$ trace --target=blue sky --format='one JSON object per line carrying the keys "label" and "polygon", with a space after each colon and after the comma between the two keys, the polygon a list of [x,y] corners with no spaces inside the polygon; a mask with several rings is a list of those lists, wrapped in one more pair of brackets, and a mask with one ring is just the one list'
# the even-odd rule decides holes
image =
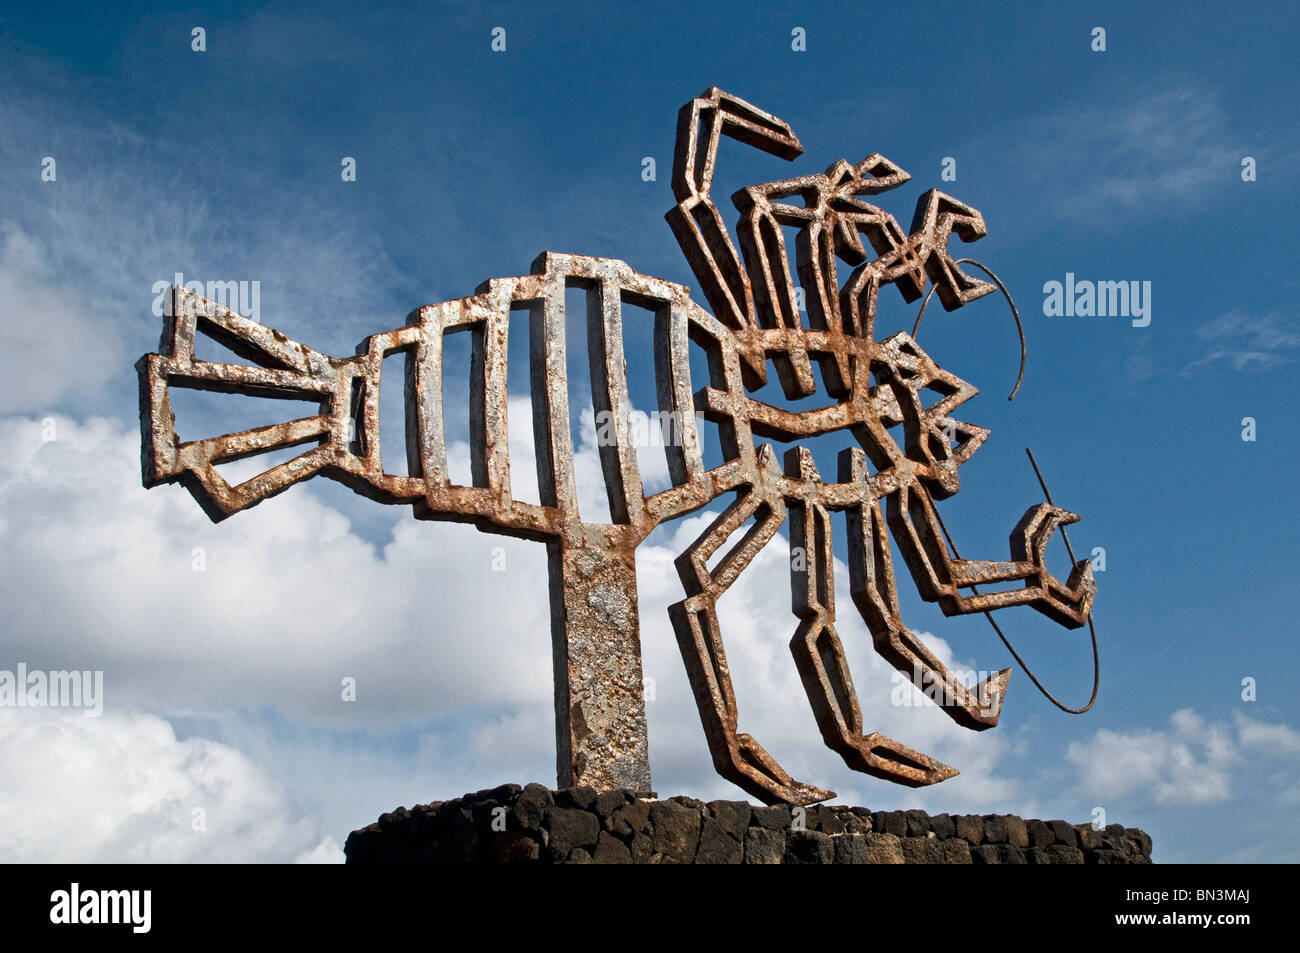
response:
{"label": "blue sky", "polygon": [[[1096,608],[1104,678],[1097,708],[1078,719],[1057,712],[1016,672],[999,728],[962,740],[920,708],[897,722],[900,741],[932,739],[965,774],[919,794],[850,775],[821,745],[792,678],[777,554],[776,596],[738,593],[734,625],[756,663],[738,678],[757,724],[795,722],[772,748],[799,775],[868,806],[1014,812],[1087,821],[1094,807],[1153,833],[1159,860],[1294,860],[1300,857],[1300,743],[1294,620],[1296,426],[1287,408],[1300,348],[1299,285],[1287,265],[1297,188],[1295,10],[1288,5],[1179,5],[1177,15],[1120,4],[947,4],[853,14],[842,5],[595,5],[578,14],[535,5],[221,4],[175,9],[126,2],[107,9],[52,3],[0,16],[0,328],[11,370],[0,392],[8,465],[0,508],[12,632],[0,666],[105,668],[110,703],[103,722],[63,727],[70,754],[132,748],[157,785],[106,809],[100,841],[29,844],[26,859],[121,857],[123,816],[144,814],[162,831],[154,857],[216,859],[241,856],[231,820],[196,847],[183,806],[208,798],[255,827],[274,814],[279,835],[260,857],[336,856],[331,847],[382,810],[512,780],[552,780],[545,608],[518,594],[541,591],[542,547],[509,543],[513,570],[488,581],[465,568],[501,541],[458,527],[423,524],[319,480],[213,528],[181,490],[138,487],[135,358],[157,346],[152,285],[173,276],[260,281],[262,321],[327,354],[346,355],[365,334],[395,328],[415,306],[467,295],[486,278],[522,274],[543,249],[619,258],[646,274],[696,284],[665,222],[677,107],[715,84],[789,121],[806,149],[793,164],[725,142],[715,194],[881,152],[913,175],[880,201],[906,226],[919,193],[937,186],[982,210],[989,236],[959,250],[993,267],[1018,300],[1030,352],[1025,382],[1015,402],[1016,331],[996,296],[956,312],[928,311],[919,340],[941,365],[982,388],[960,417],[993,429],[943,512],[965,556],[1003,559],[1009,528],[1041,496],[1022,449],[1032,446],[1058,503],[1084,516],[1071,535],[1077,550],[1106,549]],[[641,556],[644,650],[659,693],[650,710],[652,764],[659,792],[740,796],[713,775],[662,608],[679,597],[654,576],[687,533],[666,526]],[[1077,705],[1088,693],[1087,637],[1014,609],[1003,626],[1048,687]],[[1151,282],[1151,319],[1045,316],[1043,284],[1075,278]],[[982,619],[948,619],[904,590],[907,620],[978,669],[1013,664]],[[232,801],[189,767],[200,754],[266,801]],[[54,788],[33,790],[31,803],[84,785],[54,753],[39,755]],[[910,329],[916,306],[882,296],[880,330]],[[363,699],[350,709],[334,701],[339,676],[359,673]],[[855,677],[860,695],[888,695],[888,675],[872,667]],[[220,404],[191,407],[197,429],[216,427]],[[37,809],[18,798],[10,826],[36,825]],[[189,572],[193,546],[213,552],[210,571]],[[37,729],[7,713],[11,746]],[[629,354],[629,376],[650,374],[644,354]],[[44,419],[57,419],[63,437],[40,443]],[[340,180],[341,157],[356,158],[357,181]],[[210,607],[202,622],[177,621],[194,604]],[[939,181],[943,158],[956,159],[956,182]],[[194,26],[206,29],[206,52],[190,49]],[[57,181],[41,181],[43,158],[56,159]],[[1095,26],[1106,29],[1106,52],[1089,48]],[[1257,700],[1242,701],[1242,679],[1256,678]],[[506,28],[506,51],[489,48],[496,26]],[[657,160],[657,181],[642,180],[645,156]],[[790,49],[795,27],[806,30],[806,52]],[[1242,158],[1255,159],[1256,181],[1242,181]]]}

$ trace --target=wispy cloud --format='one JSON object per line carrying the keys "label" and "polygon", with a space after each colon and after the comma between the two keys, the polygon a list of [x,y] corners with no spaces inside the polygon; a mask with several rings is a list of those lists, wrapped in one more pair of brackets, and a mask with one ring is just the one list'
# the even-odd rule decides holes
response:
{"label": "wispy cloud", "polygon": [[1053,213],[1086,225],[1114,225],[1117,219],[1131,219],[1154,208],[1179,209],[1185,203],[1199,201],[1235,181],[1241,157],[1248,151],[1216,92],[1198,81],[1185,81],[1135,95],[1118,95],[1091,103],[1071,103],[999,131],[997,151],[1014,150],[1010,162],[1019,167],[1017,178],[1027,193],[1048,195]]}
{"label": "wispy cloud", "polygon": [[1255,315],[1241,309],[1235,309],[1200,326],[1196,332],[1197,338],[1205,343],[1207,349],[1204,355],[1186,366],[1182,372],[1185,376],[1203,367],[1225,363],[1237,372],[1254,369],[1271,369],[1295,360],[1295,350],[1300,347],[1300,329],[1294,321],[1278,311]]}
{"label": "wispy cloud", "polygon": [[[11,133],[0,140],[0,169],[7,171],[0,214],[0,341],[9,353],[24,353],[26,365],[0,392],[0,410],[81,410],[92,404],[106,378],[131,363],[123,357],[157,341],[158,319],[152,312],[155,284],[182,272],[189,279],[260,281],[263,321],[328,352],[348,353],[363,332],[398,324],[411,305],[394,292],[404,279],[385,251],[381,230],[374,221],[285,188],[266,164],[231,146],[228,161],[197,172],[188,160],[204,134],[159,135],[143,118],[131,122],[74,87],[61,96],[49,93],[70,83],[58,66],[17,56],[0,65],[0,81],[11,88],[0,99],[0,123]],[[42,181],[40,157],[54,158],[55,180]],[[20,347],[40,334],[40,347]],[[117,391],[133,401],[130,385]]]}

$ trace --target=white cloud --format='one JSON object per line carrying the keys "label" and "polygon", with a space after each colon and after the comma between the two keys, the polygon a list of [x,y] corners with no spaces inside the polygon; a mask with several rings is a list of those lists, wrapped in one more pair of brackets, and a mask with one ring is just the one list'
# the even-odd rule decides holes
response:
{"label": "white cloud", "polygon": [[1283,724],[1269,724],[1235,712],[1231,721],[1210,722],[1190,708],[1173,712],[1166,729],[1135,729],[1126,733],[1102,729],[1090,741],[1071,743],[1065,755],[1076,769],[1081,792],[1099,798],[1115,798],[1144,793],[1150,805],[1159,808],[1194,807],[1226,801],[1235,796],[1233,779],[1255,773],[1253,767],[1277,757],[1290,758],[1300,752],[1300,733]]}
{"label": "white cloud", "polygon": [[1300,754],[1300,732],[1284,724],[1271,724],[1252,719],[1239,713],[1234,713],[1234,722],[1241,745],[1246,748],[1270,750],[1279,755],[1293,755]]}
{"label": "white cloud", "polygon": [[107,713],[100,718],[87,718],[76,712],[29,709],[0,709],[0,824],[6,832],[0,862],[27,862],[338,862],[343,858],[338,844],[298,811],[285,789],[236,750],[202,738],[178,739],[167,722],[149,714]]}
{"label": "white cloud", "polygon": [[[174,486],[147,492],[139,486],[136,433],[108,420],[56,419],[56,440],[42,443],[39,421],[12,417],[0,423],[0,518],[6,531],[0,539],[1,590],[10,609],[7,649],[18,659],[51,668],[104,668],[109,704],[129,702],[156,712],[214,705],[277,706],[289,714],[355,726],[438,714],[465,705],[549,698],[549,641],[545,601],[510,597],[512,592],[545,592],[543,548],[479,533],[467,526],[416,523],[405,509],[393,511],[394,535],[382,555],[351,531],[346,517],[299,488],[214,527],[184,491]],[[347,675],[358,679],[358,702],[350,706],[340,700],[340,680]],[[492,546],[508,547],[507,573],[491,573]],[[194,572],[195,550],[201,550],[205,571]]]}
{"label": "white cloud", "polygon": [[119,335],[83,288],[64,286],[51,277],[47,251],[23,230],[11,224],[0,237],[0,353],[5,355],[4,372],[0,376],[0,413],[45,411],[71,391],[90,397],[100,392],[104,383],[126,363]]}

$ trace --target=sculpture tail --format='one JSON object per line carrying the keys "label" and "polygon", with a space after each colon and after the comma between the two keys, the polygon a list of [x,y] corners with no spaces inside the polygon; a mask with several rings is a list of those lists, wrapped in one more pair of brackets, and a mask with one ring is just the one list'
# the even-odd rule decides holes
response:
{"label": "sculpture tail", "polygon": [[[176,481],[187,487],[214,523],[316,474],[335,458],[335,447],[348,439],[347,415],[332,407],[339,377],[333,361],[277,332],[179,286],[168,291],[160,353],[144,355],[137,363],[140,383],[143,483],[147,487]],[[172,387],[307,401],[317,405],[317,414],[237,433],[187,442],[179,441],[169,395]],[[302,453],[232,487],[217,471],[217,465],[295,446],[310,446]],[[207,362],[194,358],[195,338],[201,332],[252,363],[245,365]]]}

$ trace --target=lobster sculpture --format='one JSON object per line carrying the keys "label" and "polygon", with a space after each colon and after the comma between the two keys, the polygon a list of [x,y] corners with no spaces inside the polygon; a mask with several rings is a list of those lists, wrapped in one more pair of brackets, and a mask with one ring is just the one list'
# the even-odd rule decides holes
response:
{"label": "lobster sculpture", "polygon": [[[823,173],[747,187],[733,197],[740,214],[738,254],[710,191],[722,135],[790,160],[803,150],[787,123],[714,87],[680,110],[672,185],[678,204],[666,215],[714,313],[704,311],[681,285],[639,274],[616,260],[544,253],[527,276],[489,280],[471,297],[421,307],[398,329],[369,337],[346,359],[322,355],[183,287],[173,288],[159,351],[140,360],[144,484],[181,482],[217,521],[317,474],[332,478],[381,503],[412,503],[416,518],[472,522],[482,530],[546,542],[550,567],[559,783],[650,791],[637,607],[634,549],[657,525],[734,494],[729,505],[676,561],[687,596],[669,610],[718,773],[768,803],[812,804],[834,793],[794,780],[750,735],[742,733],[717,613],[718,600],[789,518],[795,633],[790,645],[824,741],[854,769],[913,787],[942,781],[956,770],[866,727],[835,626],[831,512],[845,513],[852,598],[882,656],[915,683],[942,686],[942,707],[958,724],[979,731],[997,724],[1011,669],[969,688],[902,622],[889,544],[892,533],[921,596],[951,615],[1027,604],[1068,628],[1085,625],[1096,590],[1088,560],[1078,561],[1064,583],[1047,571],[1043,551],[1056,529],[1079,518],[1049,502],[1031,506],[1011,533],[1009,561],[962,560],[941,533],[935,503],[959,490],[959,471],[989,432],[949,416],[977,390],[940,367],[904,332],[876,341],[873,322],[881,286],[893,283],[908,302],[932,288],[950,311],[994,290],[963,273],[946,248],[952,232],[968,243],[986,234],[979,212],[936,190],[921,196],[909,235],[890,214],[863,199],[908,182],[908,174],[879,154],[833,164]],[[566,383],[565,292],[586,288],[592,405],[613,424],[598,446],[612,522],[585,523],[578,514]],[[631,431],[621,323],[624,302],[654,310],[658,394],[678,433],[664,443],[672,487],[645,495]],[[181,443],[168,397],[174,386],[310,401],[319,412],[287,423]],[[513,498],[507,444],[507,337],[511,310],[529,311],[531,383],[540,503]],[[471,485],[457,485],[448,474],[442,393],[444,335],[471,334]],[[407,474],[385,473],[379,450],[379,385],[385,356],[406,352]],[[852,436],[832,483],[822,478],[808,449],[796,445],[779,464],[767,438],[788,444],[840,430]],[[833,404],[790,411],[749,395],[766,383],[769,360],[790,400],[815,395],[814,362]],[[215,469],[231,460],[300,445],[304,452],[233,487]],[[207,363],[194,357],[195,334],[213,337],[250,364]],[[723,463],[706,469],[695,413],[719,426]],[[690,346],[708,354],[708,383],[691,381]],[[796,227],[797,276],[791,274],[782,228]],[[976,584],[1021,583],[979,594]],[[711,570],[709,560],[739,535]]]}

